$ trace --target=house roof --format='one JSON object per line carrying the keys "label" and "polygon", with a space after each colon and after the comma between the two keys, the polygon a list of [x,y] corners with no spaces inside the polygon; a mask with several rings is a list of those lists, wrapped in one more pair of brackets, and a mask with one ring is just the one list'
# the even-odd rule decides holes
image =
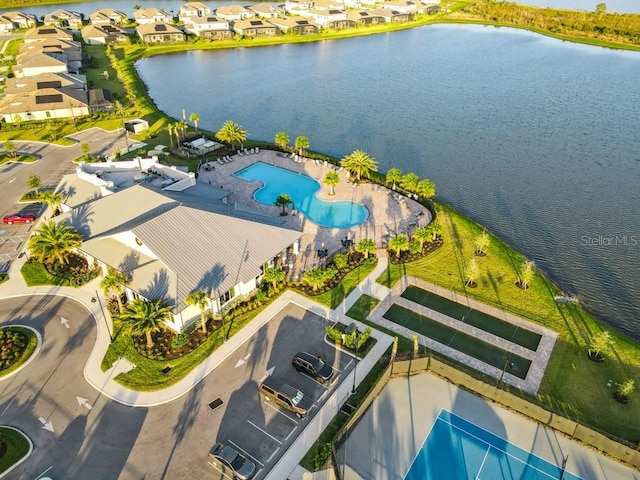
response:
{"label": "house roof", "polygon": [[77,75],[65,72],[46,72],[41,74],[25,77],[7,78],[4,91],[8,95],[29,92],[43,88],[66,88],[83,90],[86,86],[86,77],[83,75]]}
{"label": "house roof", "polygon": [[153,22],[155,23],[143,24],[136,27],[137,32],[140,36],[162,34],[173,35],[178,34],[185,35],[182,31],[176,27],[170,24],[162,22]]}
{"label": "house roof", "polygon": [[24,41],[26,42],[43,40],[49,38],[55,38],[62,39],[73,40],[72,34],[54,26],[42,26],[30,29],[24,34]]}
{"label": "house roof", "polygon": [[163,212],[178,205],[177,202],[161,194],[140,185],[136,185],[111,195],[106,196],[72,211],[65,213],[58,217],[59,221],[67,223],[80,232],[86,240],[101,236],[105,236],[120,232],[129,230],[138,224],[158,215]]}
{"label": "house roof", "polygon": [[101,197],[101,191],[99,187],[89,182],[79,179],[76,174],[70,174],[64,176],[56,188],[56,192],[62,193],[66,197],[63,203],[69,207],[74,208],[86,203],[93,201]]}
{"label": "house roof", "polygon": [[271,18],[269,21],[274,24],[283,26],[287,28],[292,28],[309,26],[313,26],[317,28],[320,28],[319,24],[307,18],[300,16],[289,16],[283,17]]}
{"label": "house roof", "polygon": [[261,3],[253,5],[246,7],[250,10],[259,14],[270,14],[272,15],[281,13],[284,11],[282,7],[269,3]]}
{"label": "house roof", "polygon": [[[301,232],[277,226],[263,224],[259,225],[247,220],[184,206],[178,206],[140,224],[132,229],[136,237],[157,256],[168,269],[177,275],[176,310],[183,310],[185,297],[194,290],[201,289],[211,292],[224,293],[239,282],[247,282],[258,275],[263,264],[301,237]],[[197,228],[189,228],[186,235],[185,226],[197,226]]]}
{"label": "house roof", "polygon": [[159,16],[169,20],[170,22],[171,17],[168,13],[163,10],[156,8],[151,7],[151,8],[142,9],[134,10],[133,15],[135,20],[146,19],[152,19],[157,16]]}
{"label": "house roof", "polygon": [[29,112],[75,108],[85,108],[88,106],[87,99],[87,94],[84,90],[61,88],[57,89],[51,88],[46,88],[38,90],[14,95],[10,95],[0,100],[0,111],[4,114],[21,114]]}
{"label": "house roof", "polygon": [[89,25],[81,29],[81,35],[83,39],[94,38],[105,38],[117,36],[125,36],[127,35],[126,31],[114,25],[108,24],[103,25],[99,24],[95,25]]}
{"label": "house roof", "polygon": [[89,106],[96,106],[113,105],[111,91],[105,89],[91,89],[88,93]]}
{"label": "house roof", "polygon": [[224,15],[228,16],[231,15],[236,15],[249,13],[251,12],[244,7],[239,5],[231,5],[227,6],[222,6],[216,9],[216,15]]}
{"label": "house roof", "polygon": [[106,8],[108,9],[100,9],[93,12],[89,16],[89,18],[92,23],[100,22],[98,23],[107,23],[111,21],[111,20],[115,21],[126,20],[128,17],[126,13],[113,9]]}
{"label": "house roof", "polygon": [[255,28],[277,28],[273,24],[267,21],[260,19],[254,18],[248,19],[238,20],[233,23],[233,28],[236,30],[245,30]]}
{"label": "house roof", "polygon": [[80,14],[63,9],[59,9],[52,12],[47,13],[44,17],[44,22],[54,22],[60,19],[67,20],[71,21],[71,23],[76,22],[81,22],[82,20]]}

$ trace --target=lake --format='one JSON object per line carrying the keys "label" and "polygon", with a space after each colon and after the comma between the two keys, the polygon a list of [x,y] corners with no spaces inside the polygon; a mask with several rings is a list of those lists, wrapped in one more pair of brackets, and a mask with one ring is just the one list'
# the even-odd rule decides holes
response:
{"label": "lake", "polygon": [[[121,11],[132,17],[135,4],[145,8],[153,7],[160,8],[169,13],[173,11],[176,15],[180,8],[187,1],[173,0],[97,0],[90,2],[74,2],[62,4],[37,5],[7,9],[0,8],[0,12],[18,10],[27,13],[35,14],[39,18],[50,12],[60,8],[84,14],[87,19],[93,11],[104,8],[113,8]],[[523,4],[567,9],[595,11],[595,6],[601,1],[597,0],[525,0]],[[636,0],[614,0],[606,2],[608,12],[633,13],[640,13],[640,2]],[[214,9],[226,5],[240,4],[245,6],[259,3],[259,1],[227,1],[216,0],[202,2]]]}
{"label": "lake", "polygon": [[360,148],[378,160],[382,172],[393,166],[435,180],[438,197],[454,205],[519,249],[568,293],[576,295],[587,308],[610,323],[640,339],[640,281],[640,209],[640,117],[636,111],[640,100],[640,53],[617,51],[574,44],[514,29],[473,26],[438,25],[347,40],[212,52],[198,51],[148,58],[138,62],[138,69],[158,107],[178,119],[183,109],[200,114],[200,126],[216,132],[225,120],[233,120],[247,128],[250,138],[272,141],[277,131],[286,131],[292,140],[299,135],[308,136],[311,148],[340,157]]}

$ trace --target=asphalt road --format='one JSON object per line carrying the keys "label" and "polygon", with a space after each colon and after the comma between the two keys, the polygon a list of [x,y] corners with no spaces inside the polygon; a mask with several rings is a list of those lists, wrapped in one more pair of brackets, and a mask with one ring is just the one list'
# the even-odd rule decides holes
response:
{"label": "asphalt road", "polygon": [[[15,324],[28,325],[38,330],[43,336],[43,347],[32,362],[15,375],[0,382],[0,423],[21,428],[32,440],[35,447],[31,457],[13,472],[11,479],[37,479],[44,472],[53,479],[165,479],[226,478],[207,462],[207,452],[216,441],[232,442],[256,461],[261,470],[256,478],[261,478],[286,450],[307,422],[264,402],[258,393],[257,386],[268,370],[315,398],[315,406],[308,418],[316,414],[327,395],[327,388],[294,370],[290,363],[291,356],[301,349],[323,356],[339,371],[338,380],[328,387],[333,390],[353,366],[353,360],[322,340],[326,321],[294,305],[287,306],[187,394],[168,404],[151,408],[124,407],[100,395],[84,380],[82,369],[96,338],[94,321],[81,305],[72,300],[55,297],[24,298],[0,300],[0,325]],[[213,412],[207,405],[216,398],[223,399],[224,405]],[[68,320],[68,329],[61,321]]]}

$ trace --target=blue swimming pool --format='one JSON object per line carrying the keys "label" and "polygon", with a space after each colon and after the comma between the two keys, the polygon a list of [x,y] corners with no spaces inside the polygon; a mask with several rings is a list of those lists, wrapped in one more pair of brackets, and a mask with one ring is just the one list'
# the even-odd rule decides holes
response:
{"label": "blue swimming pool", "polygon": [[367,219],[369,212],[364,205],[349,201],[341,201],[329,202],[318,199],[316,195],[321,186],[318,182],[308,176],[262,162],[257,162],[239,171],[235,175],[240,178],[249,181],[261,181],[264,185],[254,193],[254,197],[258,202],[269,205],[273,205],[277,197],[282,194],[286,194],[290,196],[294,204],[295,209],[303,213],[311,221],[321,226],[331,228],[346,228],[358,225]]}

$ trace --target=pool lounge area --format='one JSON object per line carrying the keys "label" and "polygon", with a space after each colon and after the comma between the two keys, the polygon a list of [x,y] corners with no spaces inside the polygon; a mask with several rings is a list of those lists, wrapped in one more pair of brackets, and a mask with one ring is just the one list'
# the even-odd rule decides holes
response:
{"label": "pool lounge area", "polygon": [[[230,208],[266,215],[273,221],[287,227],[304,231],[298,255],[290,255],[284,267],[290,279],[298,281],[304,271],[323,264],[335,253],[351,243],[356,244],[362,238],[373,239],[379,248],[386,248],[386,242],[398,232],[411,232],[431,222],[430,211],[414,200],[404,197],[381,185],[366,183],[354,184],[349,181],[349,173],[330,163],[307,161],[292,158],[286,153],[260,149],[258,153],[247,153],[233,155],[228,162],[218,164],[215,158],[208,158],[209,169],[202,168],[199,172],[198,181],[220,187],[232,193],[225,199]],[[361,205],[367,217],[355,225],[330,227],[317,224],[304,214],[300,215],[297,202],[295,214],[289,207],[287,216],[279,216],[282,208],[256,200],[256,192],[262,185],[261,180],[248,181],[238,177],[237,173],[257,163],[262,163],[278,167],[295,175],[304,174],[320,187],[315,194],[317,200],[326,203],[347,202],[351,205]],[[333,196],[329,196],[329,187],[322,184],[325,175],[331,170],[336,171],[340,179]]]}

